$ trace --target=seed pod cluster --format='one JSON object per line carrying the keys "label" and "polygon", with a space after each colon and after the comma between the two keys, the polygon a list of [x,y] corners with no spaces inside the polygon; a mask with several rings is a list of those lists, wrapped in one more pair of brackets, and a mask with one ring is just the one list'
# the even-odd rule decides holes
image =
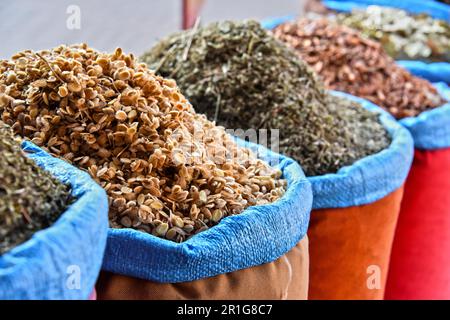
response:
{"label": "seed pod cluster", "polygon": [[204,117],[195,113],[191,105],[180,92],[174,81],[157,76],[144,65],[137,63],[132,54],[124,54],[120,48],[113,53],[101,53],[83,44],[71,46],[60,46],[50,50],[35,52],[28,50],[17,54],[10,60],[0,62],[0,111],[2,120],[11,125],[16,133],[47,149],[54,155],[60,157],[89,172],[108,193],[110,202],[110,224],[116,228],[130,227],[175,241],[181,241],[216,224],[224,217],[240,213],[249,206],[271,203],[281,197],[287,181],[280,179],[281,172],[259,159],[248,149],[239,147],[222,127],[218,127]]}
{"label": "seed pod cluster", "polygon": [[285,23],[272,30],[275,37],[294,48],[300,57],[310,64],[321,77],[328,88],[346,92],[367,99],[384,108],[397,118],[415,116],[426,110],[441,106],[444,102],[434,87],[426,80],[413,76],[405,69],[397,65],[393,59],[386,54],[380,44],[364,37],[357,31],[322,18],[323,19],[301,19],[296,22]]}
{"label": "seed pod cluster", "polygon": [[381,42],[387,53],[396,59],[403,59],[441,61],[450,61],[450,25],[446,21],[435,19],[425,14],[413,15],[403,10],[394,8],[378,6],[369,6],[364,9],[356,9],[347,14],[342,13],[337,16],[337,20],[343,24],[361,31],[366,36]]}
{"label": "seed pod cluster", "polygon": [[[164,77],[173,77],[198,112],[206,114],[208,118],[228,128],[235,129],[279,129],[280,137],[279,147],[281,152],[290,156],[299,161],[308,176],[334,173],[342,167],[370,154],[380,151],[389,144],[389,138],[375,115],[358,106],[350,111],[336,106],[353,104],[329,95],[325,92],[322,84],[308,65],[297,57],[295,52],[274,38],[255,21],[237,22],[226,21],[211,24],[202,28],[190,30],[172,35],[164,39],[140,58]],[[357,143],[360,136],[366,136],[370,142],[363,144]]]}
{"label": "seed pod cluster", "polygon": [[46,171],[37,165],[25,155],[20,146],[21,141],[14,137],[11,128],[0,121],[0,238],[0,255],[29,239],[36,232],[52,225],[71,202],[70,188],[54,178]]}

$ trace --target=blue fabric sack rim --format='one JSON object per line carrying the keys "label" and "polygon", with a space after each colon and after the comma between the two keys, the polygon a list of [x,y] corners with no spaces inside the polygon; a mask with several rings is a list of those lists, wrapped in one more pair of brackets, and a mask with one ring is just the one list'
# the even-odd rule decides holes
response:
{"label": "blue fabric sack rim", "polygon": [[428,63],[420,61],[404,60],[397,61],[397,63],[405,68],[415,75],[426,79],[432,82],[443,82],[450,83],[450,63],[446,62],[434,62]]}
{"label": "blue fabric sack rim", "polygon": [[331,94],[349,99],[358,102],[366,109],[380,114],[380,121],[387,130],[392,140],[389,147],[376,154],[371,155],[357,161],[351,165],[343,167],[334,174],[327,174],[308,178],[312,185],[313,191],[313,209],[340,208],[369,204],[383,198],[403,185],[409,172],[413,158],[413,141],[409,132],[404,128],[387,112],[369,101],[342,92],[330,91]]}
{"label": "blue fabric sack rim", "polygon": [[300,167],[295,161],[287,157],[277,154],[260,146],[237,139],[239,145],[249,147],[254,150],[264,150],[262,158],[271,162],[276,159],[280,160],[277,166],[283,173],[283,177],[288,180],[288,187],[284,197],[271,204],[249,207],[241,214],[224,218],[218,225],[198,234],[182,243],[176,243],[155,236],[131,229],[109,229],[108,241],[102,269],[114,273],[157,282],[170,283],[192,281],[251,267],[274,261],[292,249],[305,235],[308,227],[312,200],[311,186]]}
{"label": "blue fabric sack rim", "polygon": [[[448,102],[440,107],[425,111],[415,117],[410,117],[402,119],[399,122],[410,131],[413,137],[416,149],[433,150],[445,148],[450,148],[450,102]],[[450,101],[450,89],[447,84],[441,82],[433,84],[436,88],[441,96],[448,101]]]}
{"label": "blue fabric sack rim", "polygon": [[[30,239],[0,256],[0,299],[87,299],[92,292],[99,273],[104,251],[108,226],[108,201],[105,191],[92,180],[88,174],[77,169],[64,161],[51,156],[30,142],[25,141],[21,146],[34,161],[62,182],[70,184],[72,188],[72,194],[76,199],[58,219],[53,225],[37,232]],[[69,279],[70,266],[78,267],[80,272],[80,289],[74,288],[70,289],[67,285]]]}
{"label": "blue fabric sack rim", "polygon": [[441,5],[446,6],[443,8],[447,8],[445,9],[450,10],[450,4],[444,3],[445,2],[441,2],[438,0],[431,0]]}

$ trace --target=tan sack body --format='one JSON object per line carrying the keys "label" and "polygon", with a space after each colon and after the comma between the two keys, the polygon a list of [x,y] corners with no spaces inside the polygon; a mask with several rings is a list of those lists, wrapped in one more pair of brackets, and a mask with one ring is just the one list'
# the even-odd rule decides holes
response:
{"label": "tan sack body", "polygon": [[213,300],[245,299],[260,300],[273,299],[277,300],[286,299],[303,300],[307,299],[309,270],[308,241],[306,235],[292,250],[273,262],[229,273],[190,282],[174,283],[160,283],[106,272],[102,272],[98,281],[97,286],[99,292],[98,299],[109,300],[121,299],[140,300],[169,300],[190,299]]}

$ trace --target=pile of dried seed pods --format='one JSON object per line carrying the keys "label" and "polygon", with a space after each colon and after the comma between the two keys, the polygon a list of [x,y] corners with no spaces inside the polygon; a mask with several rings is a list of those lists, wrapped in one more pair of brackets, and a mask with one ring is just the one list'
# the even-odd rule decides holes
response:
{"label": "pile of dried seed pods", "polygon": [[21,141],[14,137],[11,128],[0,121],[0,255],[29,239],[36,232],[53,224],[71,202],[70,188],[54,178],[46,171],[38,166],[24,154],[21,148]]}
{"label": "pile of dried seed pods", "polygon": [[[322,84],[308,65],[297,57],[296,53],[275,38],[255,21],[236,22],[224,21],[196,29],[186,31],[172,35],[164,39],[140,58],[163,76],[173,77],[198,112],[204,113],[211,119],[228,128],[235,129],[279,129],[279,148],[281,152],[297,160],[307,175],[311,176],[337,172],[342,167],[371,154],[377,153],[389,145],[390,140],[386,131],[379,122],[378,115],[367,111],[357,104],[346,101],[327,94]],[[363,135],[368,139],[364,143],[358,143]]]}
{"label": "pile of dried seed pods", "polygon": [[444,102],[434,87],[426,80],[413,76],[405,69],[397,65],[393,59],[386,54],[379,43],[365,38],[357,31],[325,19],[301,19],[296,22],[285,23],[272,30],[275,36],[295,49],[299,56],[311,65],[320,75],[328,88],[343,91],[367,99],[384,108],[397,118],[415,116],[424,111],[442,105]]}
{"label": "pile of dried seed pods", "polygon": [[54,155],[63,158],[88,171],[108,193],[110,201],[110,222],[113,228],[130,227],[175,241],[181,242],[194,234],[215,225],[224,217],[241,213],[246,207],[274,202],[283,195],[287,181],[280,179],[281,173],[256,157],[249,149],[238,147],[222,127],[218,127],[201,115],[196,114],[191,105],[180,92],[174,81],[157,76],[144,65],[137,63],[131,54],[125,55],[120,48],[111,54],[101,53],[83,44],[71,46],[60,46],[48,51],[35,52],[28,50],[14,55],[11,60],[0,62],[0,111],[2,120],[11,125],[15,132],[46,148]]}

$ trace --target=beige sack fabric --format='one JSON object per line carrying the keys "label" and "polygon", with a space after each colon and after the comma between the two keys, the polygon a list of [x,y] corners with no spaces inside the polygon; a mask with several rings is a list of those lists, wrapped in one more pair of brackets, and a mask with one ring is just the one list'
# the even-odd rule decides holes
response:
{"label": "beige sack fabric", "polygon": [[158,283],[146,280],[106,272],[102,272],[97,284],[97,294],[99,300],[113,300],[117,299],[134,300],[159,300],[182,299],[226,300],[235,299],[239,300],[250,299],[260,300],[265,299],[307,299],[309,268],[308,238],[305,236],[291,251],[273,262],[258,266],[212,277],[189,282],[177,283]]}

